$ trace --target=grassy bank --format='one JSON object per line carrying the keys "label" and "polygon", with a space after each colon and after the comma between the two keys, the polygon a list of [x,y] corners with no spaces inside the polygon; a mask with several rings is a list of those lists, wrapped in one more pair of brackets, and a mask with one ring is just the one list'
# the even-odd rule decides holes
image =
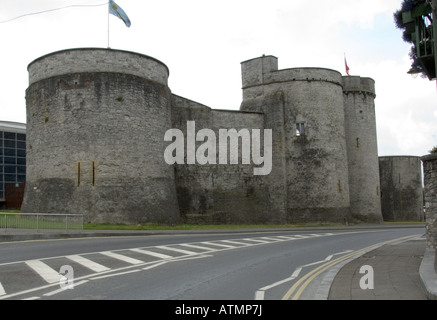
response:
{"label": "grassy bank", "polygon": [[[270,225],[196,225],[184,224],[172,226],[156,225],[124,225],[102,224],[84,224],[84,230],[203,230],[238,229],[259,229],[288,228],[299,228],[322,227],[343,227],[346,225],[338,224],[325,224],[322,223],[318,224],[292,224]],[[385,222],[384,225],[410,225],[425,226],[425,222],[410,222],[406,221],[404,222]]]}
{"label": "grassy bank", "polygon": [[[84,224],[84,230],[130,230],[134,231],[161,230],[207,230],[240,229],[255,229],[292,228],[326,227],[342,227],[342,224],[329,224],[321,223],[319,224],[291,224],[269,225],[254,225],[250,224],[246,225],[203,225],[183,224],[171,226],[163,225],[137,225],[115,224]],[[401,224],[410,225],[425,225],[425,222],[412,222],[406,221],[404,222],[385,222],[384,225],[403,225]],[[21,212],[18,210],[4,210],[0,212],[1,217],[1,213],[18,214]]]}
{"label": "grassy bank", "polygon": [[84,230],[209,230],[232,229],[250,229],[261,228],[265,229],[280,228],[294,228],[317,227],[335,227],[341,225],[325,224],[309,224],[301,225],[295,224],[273,225],[196,225],[184,224],[172,226],[156,225],[149,225],[145,226],[135,225],[123,225],[101,224],[84,224]]}

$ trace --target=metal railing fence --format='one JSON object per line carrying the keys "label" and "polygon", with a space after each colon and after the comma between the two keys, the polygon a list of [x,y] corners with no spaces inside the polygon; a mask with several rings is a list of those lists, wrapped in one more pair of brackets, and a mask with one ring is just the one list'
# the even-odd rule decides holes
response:
{"label": "metal railing fence", "polygon": [[63,214],[29,213],[0,213],[0,230],[76,230],[83,230],[83,215]]}

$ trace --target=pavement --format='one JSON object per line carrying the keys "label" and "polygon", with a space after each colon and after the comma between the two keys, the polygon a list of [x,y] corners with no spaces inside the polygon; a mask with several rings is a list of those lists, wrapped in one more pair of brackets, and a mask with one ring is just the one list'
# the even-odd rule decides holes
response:
{"label": "pavement", "polygon": [[[343,266],[335,276],[330,288],[328,300],[437,300],[437,277],[435,263],[435,250],[427,248],[425,237],[419,237],[403,242],[387,244],[364,254]],[[373,284],[369,289],[369,270],[360,270],[364,266],[370,266],[373,270]]]}
{"label": "pavement", "polygon": [[[403,241],[386,244],[347,261],[331,273],[326,295],[318,296],[328,300],[437,300],[437,267],[436,250],[427,248],[425,234],[424,236]],[[16,232],[0,232],[0,242],[52,239],[57,238],[115,236],[129,236],[184,233],[189,231],[92,231],[88,232],[83,231],[69,232],[36,232],[32,233],[15,231]],[[369,270],[360,271],[362,266],[371,266],[372,275]],[[212,231],[203,230],[189,232],[203,233]],[[371,274],[374,281],[368,281]],[[365,286],[371,287],[362,289],[363,281]],[[235,229],[228,232],[237,232]],[[245,232],[251,231],[245,228]]]}

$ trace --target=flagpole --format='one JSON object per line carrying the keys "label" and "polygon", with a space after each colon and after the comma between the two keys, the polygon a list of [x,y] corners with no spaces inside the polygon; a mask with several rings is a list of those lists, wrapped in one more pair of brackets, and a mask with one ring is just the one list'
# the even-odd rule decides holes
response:
{"label": "flagpole", "polygon": [[123,9],[118,6],[113,0],[109,0],[108,3],[108,49],[110,49],[110,16],[111,14],[119,18],[124,22],[127,27],[131,27],[131,22],[126,14]]}
{"label": "flagpole", "polygon": [[108,16],[108,31],[107,48],[110,49],[110,15],[109,10],[110,0],[108,0],[107,14]]}

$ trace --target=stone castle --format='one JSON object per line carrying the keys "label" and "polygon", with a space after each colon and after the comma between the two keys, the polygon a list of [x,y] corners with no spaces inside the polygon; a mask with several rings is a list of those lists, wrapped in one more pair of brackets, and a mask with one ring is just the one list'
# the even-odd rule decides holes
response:
{"label": "stone castle", "polygon": [[[372,79],[355,76],[343,76],[337,71],[320,68],[298,68],[278,70],[278,59],[270,55],[242,62],[243,100],[239,111],[216,110],[172,93],[168,85],[169,69],[159,60],[137,53],[110,49],[84,48],[54,52],[32,62],[29,66],[29,87],[26,92],[27,110],[27,166],[26,189],[21,212],[38,212],[84,214],[86,222],[147,224],[152,223],[246,223],[261,224],[331,222],[336,223],[379,223],[383,222],[375,113],[375,84]],[[186,163],[170,165],[164,161],[164,153],[170,142],[163,140],[166,133],[171,127],[186,133],[189,122],[195,122],[196,130],[209,129],[217,133],[222,129],[272,130],[271,171],[269,175],[253,175],[256,164],[190,164]]]}

